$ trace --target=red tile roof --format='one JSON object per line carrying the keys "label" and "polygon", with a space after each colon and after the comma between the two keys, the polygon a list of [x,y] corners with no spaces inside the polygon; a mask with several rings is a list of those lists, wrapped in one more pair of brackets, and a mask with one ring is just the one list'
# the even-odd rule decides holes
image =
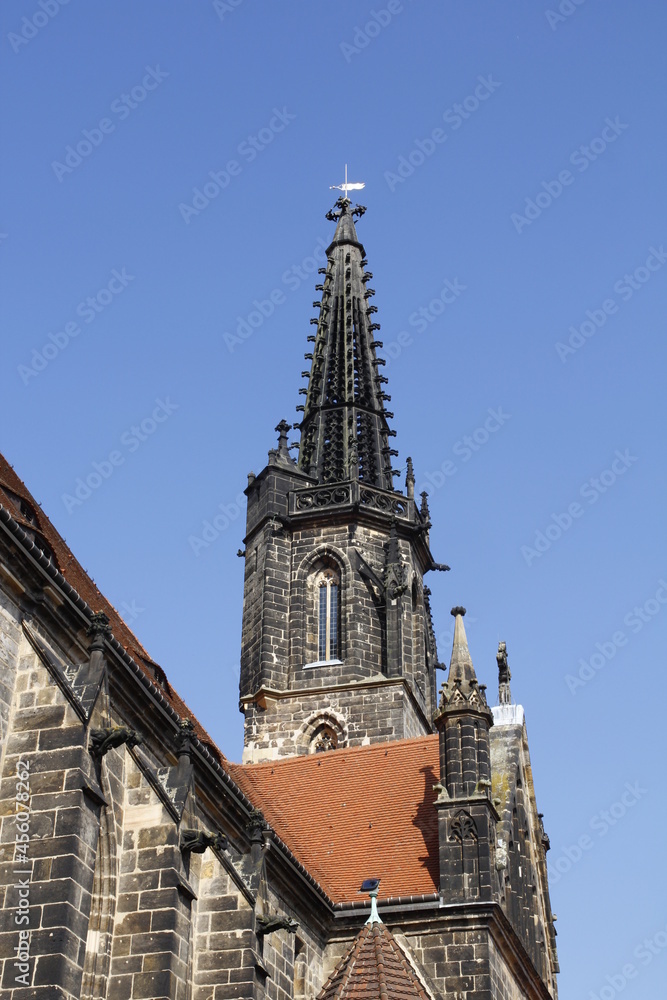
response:
{"label": "red tile roof", "polygon": [[359,888],[364,878],[381,877],[380,902],[383,898],[436,893],[439,885],[438,828],[433,788],[439,777],[438,736],[434,735],[253,764],[226,764],[228,772],[302,864],[335,902],[360,902]]}
{"label": "red tile roof", "polygon": [[162,694],[181,718],[188,718],[193,722],[197,736],[203,741],[220,760],[225,760],[213,741],[169,683],[163,670],[149,655],[115,609],[106,599],[76,559],[65,542],[36,502],[25,485],[4,457],[0,454],[0,503],[18,524],[52,560],[56,568],[75,591],[96,612],[102,611],[108,616],[114,637],[144,672],[148,679],[157,684]]}
{"label": "red tile roof", "polygon": [[414,1000],[429,1000],[428,994],[391,933],[384,924],[375,922],[364,926],[357,936],[350,949],[339,963],[318,995],[317,1000]]}

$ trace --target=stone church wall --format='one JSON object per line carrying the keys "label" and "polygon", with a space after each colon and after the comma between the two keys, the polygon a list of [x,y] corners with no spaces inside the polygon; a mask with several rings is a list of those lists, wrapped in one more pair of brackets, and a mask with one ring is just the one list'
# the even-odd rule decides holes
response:
{"label": "stone church wall", "polygon": [[523,991],[518,984],[508,964],[492,938],[489,941],[489,965],[491,977],[492,994],[493,1000],[527,1000],[528,994]]}
{"label": "stone church wall", "polygon": [[110,752],[104,759],[103,769],[125,768],[126,793],[123,814],[122,834],[118,846],[118,891],[112,941],[112,952],[108,995],[115,1000],[133,997],[173,996],[177,1000],[187,1000],[190,959],[190,895],[180,891],[182,861],[176,824],[136,766],[131,754],[123,750]]}
{"label": "stone church wall", "polygon": [[310,741],[319,724],[326,724],[336,732],[339,746],[356,746],[394,739],[420,736],[424,734],[424,719],[417,711],[411,698],[400,681],[381,680],[377,685],[365,686],[363,691],[334,687],[324,691],[300,691],[287,701],[268,701],[265,709],[254,703],[246,704],[246,743],[243,759],[244,763],[265,760],[287,755],[312,752]]}
{"label": "stone church wall", "polygon": [[18,609],[9,594],[0,589],[0,754],[6,742],[8,731],[10,714],[14,695],[14,687],[16,679],[18,651],[21,634],[18,622]]}
{"label": "stone church wall", "polygon": [[491,1000],[488,960],[488,930],[474,927],[442,928],[419,934],[405,934],[411,953],[430,981],[442,996],[474,997]]}
{"label": "stone church wall", "polygon": [[[0,862],[5,890],[0,913],[0,953],[4,960],[0,984],[3,990],[19,990],[14,962],[18,930],[29,926],[33,992],[21,995],[38,997],[40,988],[60,982],[64,989],[53,997],[77,997],[88,929],[98,828],[97,807],[82,792],[82,778],[89,769],[84,727],[24,638],[20,641],[11,728],[4,751],[0,792],[1,829],[0,840]],[[17,777],[27,771],[29,844],[27,865],[22,865],[21,835],[17,820]],[[24,911],[22,899],[29,905]]]}
{"label": "stone church wall", "polygon": [[288,899],[278,893],[268,885],[261,903],[265,913],[284,915],[296,920],[299,925],[294,934],[282,929],[260,938],[261,959],[269,974],[265,984],[267,1000],[311,1000],[316,996],[324,981],[323,970],[324,944],[319,927],[313,927],[296,898]]}
{"label": "stone church wall", "polygon": [[[339,747],[420,735],[431,730],[434,679],[425,675],[425,624],[422,581],[410,543],[399,539],[406,584],[398,596],[379,598],[355,568],[360,554],[380,582],[384,579],[388,530],[360,524],[318,522],[278,531],[265,525],[247,546],[241,691],[246,713],[244,761],[266,759],[287,754],[306,752],[308,724],[320,712],[323,719],[329,712]],[[324,663],[318,661],[317,636],[318,627],[316,581],[323,567],[329,567],[340,579],[340,646],[338,657]],[[392,634],[390,651],[384,604],[390,600],[397,623]],[[246,698],[263,686],[269,690],[258,705]],[[381,685],[392,679],[390,688]]]}

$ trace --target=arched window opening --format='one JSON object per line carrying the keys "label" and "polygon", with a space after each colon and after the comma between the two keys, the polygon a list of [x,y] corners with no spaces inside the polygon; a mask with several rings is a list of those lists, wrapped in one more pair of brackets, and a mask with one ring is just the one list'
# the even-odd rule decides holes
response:
{"label": "arched window opening", "polygon": [[297,740],[298,753],[320,753],[343,748],[347,746],[348,738],[346,721],[334,712],[327,711],[316,713],[304,722]]}
{"label": "arched window opening", "polygon": [[[299,658],[299,646],[303,653],[303,667],[328,669],[329,665],[342,663],[346,646],[345,627],[345,604],[343,596],[344,572],[342,560],[325,549],[313,555],[304,568],[304,603],[299,602],[299,617],[303,607],[303,642],[296,646],[295,653]],[[300,622],[296,623],[295,633],[299,631]]]}
{"label": "arched window opening", "polygon": [[318,625],[318,661],[336,660],[340,659],[340,581],[338,576],[333,570],[327,569],[318,575],[316,588]]}

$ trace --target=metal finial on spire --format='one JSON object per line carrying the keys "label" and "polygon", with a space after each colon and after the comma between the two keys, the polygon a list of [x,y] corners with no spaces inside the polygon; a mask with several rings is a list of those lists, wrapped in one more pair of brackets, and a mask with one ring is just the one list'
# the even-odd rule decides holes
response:
{"label": "metal finial on spire", "polygon": [[371,912],[366,924],[379,923],[383,923],[377,911],[377,899],[379,892],[379,887],[380,879],[374,878],[370,878],[363,881],[359,891],[360,892],[368,893],[371,900]]}
{"label": "metal finial on spire", "polygon": [[348,181],[348,168],[346,163],[345,166],[345,182],[341,185],[330,186],[330,190],[339,190],[343,191],[343,197],[348,200],[348,191],[353,190],[360,190],[365,187],[365,183],[361,182],[353,183]]}

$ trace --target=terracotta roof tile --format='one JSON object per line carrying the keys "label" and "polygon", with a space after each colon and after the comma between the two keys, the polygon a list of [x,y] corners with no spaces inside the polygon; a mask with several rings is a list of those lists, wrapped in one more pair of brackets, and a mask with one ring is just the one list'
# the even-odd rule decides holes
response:
{"label": "terracotta roof tile", "polygon": [[134,660],[149,679],[158,686],[169,703],[181,718],[188,718],[193,722],[197,735],[222,762],[224,758],[214,742],[171,686],[162,668],[152,659],[112,605],[106,599],[76,559],[65,542],[5,458],[0,454],[0,504],[7,509],[11,516],[52,561],[56,568],[84,601],[96,612],[101,611],[108,616],[114,637]]}
{"label": "terracotta roof tile", "polygon": [[384,1000],[429,1000],[429,995],[405,957],[390,931],[383,923],[365,924],[349,950],[339,963],[318,995],[317,1000]]}
{"label": "terracotta roof tile", "polygon": [[434,735],[247,765],[225,764],[232,778],[257,807],[300,862],[314,876],[334,902],[360,902],[359,887],[364,878],[381,877],[381,894],[383,898],[437,893],[439,882],[438,853],[438,828],[433,788],[439,777],[438,736]]}

